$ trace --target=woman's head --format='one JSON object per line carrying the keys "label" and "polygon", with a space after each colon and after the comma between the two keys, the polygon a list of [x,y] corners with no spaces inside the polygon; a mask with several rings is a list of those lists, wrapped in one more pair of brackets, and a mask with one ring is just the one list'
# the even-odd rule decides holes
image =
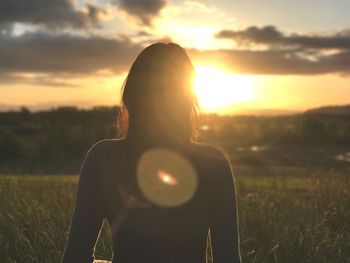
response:
{"label": "woman's head", "polygon": [[143,50],[138,56],[132,65],[123,87],[122,102],[122,113],[119,117],[120,130],[126,135],[127,130],[127,137],[136,137],[140,139],[162,142],[179,143],[185,143],[193,139],[194,133],[194,124],[196,117],[197,102],[193,90],[193,82],[195,71],[193,66],[185,51],[179,45],[172,43],[167,44],[161,43],[157,43],[151,45]]}

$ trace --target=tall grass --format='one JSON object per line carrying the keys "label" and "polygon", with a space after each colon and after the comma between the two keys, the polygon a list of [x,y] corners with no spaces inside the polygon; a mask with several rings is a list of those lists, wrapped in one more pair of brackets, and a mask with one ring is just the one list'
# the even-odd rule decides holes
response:
{"label": "tall grass", "polygon": [[[288,263],[305,262],[350,263],[350,177],[326,171],[322,174],[314,173],[313,177],[299,177],[296,170],[295,176],[236,176],[238,199],[241,240],[241,251],[243,262],[283,262]],[[55,177],[45,176],[0,176],[0,262],[59,262],[64,249],[73,210],[77,180],[76,176]],[[111,259],[111,243],[108,227],[104,225],[101,236],[97,245],[96,254],[97,258],[106,259]]]}

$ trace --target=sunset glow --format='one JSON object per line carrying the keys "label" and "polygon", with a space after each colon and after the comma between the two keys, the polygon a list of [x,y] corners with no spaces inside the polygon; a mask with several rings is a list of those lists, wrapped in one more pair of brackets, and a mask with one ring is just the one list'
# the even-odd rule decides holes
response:
{"label": "sunset glow", "polygon": [[328,105],[344,105],[350,103],[348,58],[350,37],[349,32],[350,17],[347,12],[350,7],[350,1],[340,0],[336,6],[332,0],[323,1],[321,8],[314,8],[316,0],[296,1],[244,1],[238,4],[234,1],[198,1],[194,0],[178,1],[167,0],[133,1],[80,1],[58,0],[59,7],[46,0],[39,6],[28,4],[34,10],[28,10],[22,5],[12,5],[10,0],[4,2],[0,9],[6,16],[0,22],[0,57],[6,57],[0,61],[0,111],[17,110],[26,107],[32,111],[42,110],[63,106],[74,106],[80,108],[90,108],[96,106],[114,106],[120,104],[121,88],[134,60],[143,49],[155,42],[173,42],[182,46],[198,71],[195,88],[202,111],[220,114],[250,114],[264,112],[299,112]]}
{"label": "sunset glow", "polygon": [[249,75],[238,75],[227,73],[217,68],[208,66],[200,66],[196,68],[195,90],[201,109],[206,112],[210,112],[224,109],[226,107],[237,104],[246,103],[253,99],[254,93],[254,77]]}

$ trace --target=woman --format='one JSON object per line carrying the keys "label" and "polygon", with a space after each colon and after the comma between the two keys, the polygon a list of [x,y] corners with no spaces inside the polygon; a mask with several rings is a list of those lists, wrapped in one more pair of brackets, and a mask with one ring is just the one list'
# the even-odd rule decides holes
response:
{"label": "woman", "polygon": [[94,247],[99,234],[102,222],[106,218],[112,231],[113,247],[113,262],[124,263],[138,262],[193,263],[205,262],[207,236],[210,228],[211,243],[214,263],[225,262],[236,263],[240,262],[235,190],[230,164],[223,152],[215,147],[194,142],[197,103],[192,88],[194,68],[188,56],[179,45],[156,43],[143,50],[135,60],[127,77],[123,90],[123,111],[119,117],[120,131],[124,132],[124,139],[105,139],[92,146],[86,156],[81,169],[75,210],[65,251],[62,262],[92,262],[94,258]]}

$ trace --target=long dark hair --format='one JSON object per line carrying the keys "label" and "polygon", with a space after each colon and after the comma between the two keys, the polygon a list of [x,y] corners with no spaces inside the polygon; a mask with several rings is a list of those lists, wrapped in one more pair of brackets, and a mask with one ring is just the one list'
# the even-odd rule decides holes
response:
{"label": "long dark hair", "polygon": [[122,102],[118,119],[118,123],[119,137],[124,137],[131,139],[154,141],[175,144],[185,144],[196,139],[196,129],[198,104],[193,89],[193,80],[195,75],[195,71],[190,59],[183,48],[177,44],[171,43],[155,43],[144,49],[137,57],[131,67],[122,89]]}

